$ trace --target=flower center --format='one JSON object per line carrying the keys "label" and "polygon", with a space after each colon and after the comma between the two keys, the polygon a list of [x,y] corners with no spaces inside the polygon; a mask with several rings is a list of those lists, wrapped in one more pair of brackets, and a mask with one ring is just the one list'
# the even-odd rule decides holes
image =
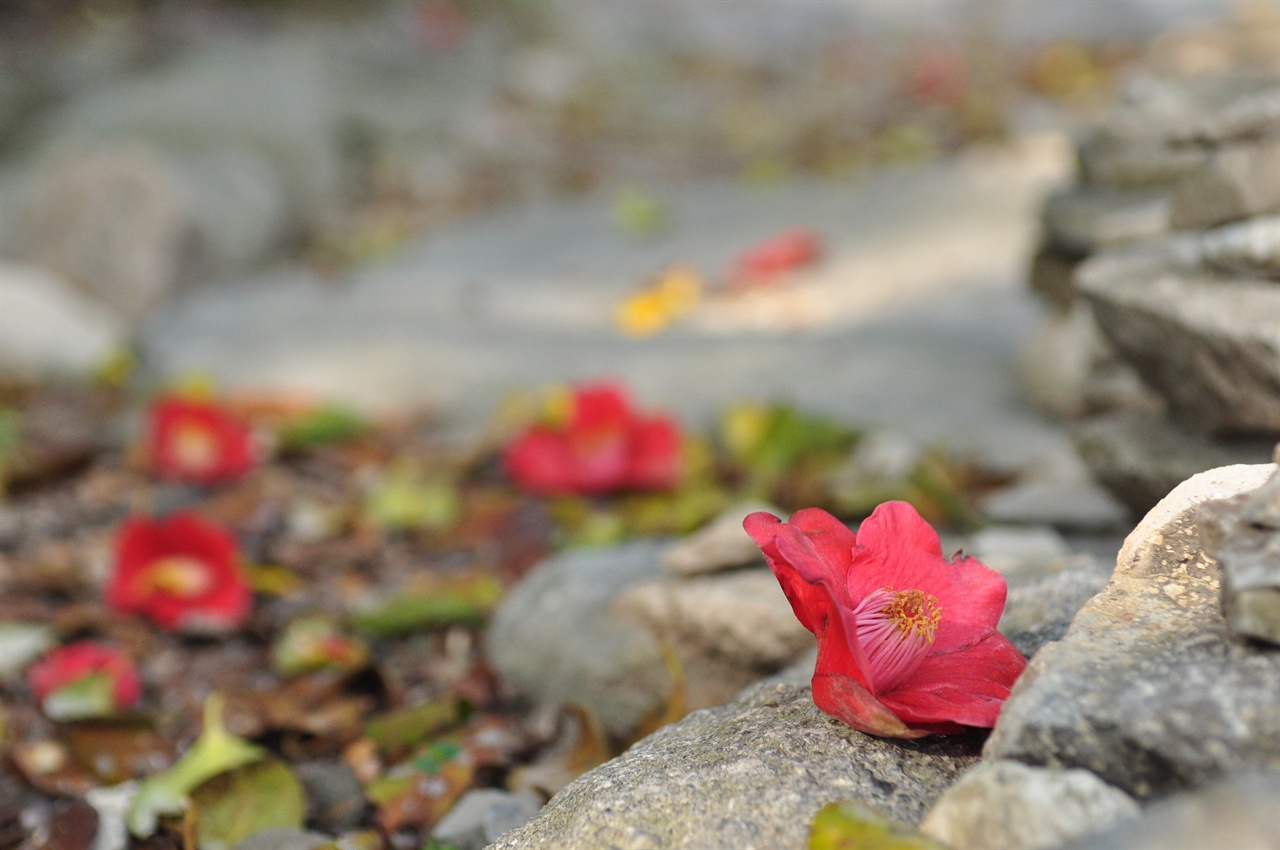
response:
{"label": "flower center", "polygon": [[207,566],[197,559],[184,556],[171,556],[154,561],[137,579],[140,589],[148,593],[160,592],[183,598],[193,598],[204,594],[212,587],[213,578]]}
{"label": "flower center", "polygon": [[178,427],[173,442],[174,455],[180,466],[191,472],[198,473],[210,470],[217,465],[218,449],[216,439],[209,429],[193,424],[183,424]]}
{"label": "flower center", "polygon": [[917,589],[894,591],[890,586],[871,592],[855,609],[857,638],[868,660],[874,688],[878,694],[895,689],[914,673],[926,656],[941,619],[941,609],[936,598]]}

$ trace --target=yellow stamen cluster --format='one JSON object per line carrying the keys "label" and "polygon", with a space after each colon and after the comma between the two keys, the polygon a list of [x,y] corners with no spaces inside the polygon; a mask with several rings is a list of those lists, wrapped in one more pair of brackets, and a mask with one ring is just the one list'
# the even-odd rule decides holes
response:
{"label": "yellow stamen cluster", "polygon": [[891,594],[891,599],[881,610],[885,617],[897,627],[903,637],[919,636],[924,638],[926,642],[932,643],[941,619],[941,608],[936,598],[917,589],[911,589],[894,592],[892,587],[886,587],[882,589]]}
{"label": "yellow stamen cluster", "polygon": [[194,597],[206,592],[213,582],[207,566],[196,559],[182,556],[173,556],[157,560],[138,576],[138,581],[144,590],[161,592],[180,597]]}
{"label": "yellow stamen cluster", "polygon": [[218,452],[215,437],[205,428],[199,425],[184,423],[178,427],[174,440],[174,454],[181,465],[191,471],[203,471],[215,465]]}

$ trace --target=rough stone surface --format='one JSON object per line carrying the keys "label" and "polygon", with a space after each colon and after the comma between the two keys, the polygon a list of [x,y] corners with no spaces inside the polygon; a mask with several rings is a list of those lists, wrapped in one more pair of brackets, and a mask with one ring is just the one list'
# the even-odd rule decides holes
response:
{"label": "rough stone surface", "polygon": [[1084,770],[1032,767],[1005,759],[980,763],[953,785],[935,804],[921,824],[921,831],[956,850],[1039,850],[1053,847],[1128,820],[1136,820],[1140,809],[1134,799]]}
{"label": "rough stone surface", "polygon": [[1069,844],[1064,850],[1194,850],[1209,848],[1231,848],[1235,850],[1274,850],[1280,846],[1280,823],[1277,818],[1277,802],[1280,798],[1280,771],[1235,777],[1196,791],[1178,795],[1151,805],[1137,822],[1119,825],[1098,835]]}
{"label": "rough stone surface", "polygon": [[1169,194],[1162,191],[1123,190],[1100,186],[1084,186],[1063,190],[1051,196],[1044,208],[1043,223],[1050,245],[1069,253],[1081,254],[1164,235],[1169,229]]}
{"label": "rough stone surface", "polygon": [[1133,367],[1119,358],[1098,328],[1089,307],[1081,298],[1069,310],[1057,311],[1045,317],[1024,342],[1018,357],[1019,377],[1029,402],[1039,410],[1056,418],[1074,418],[1093,413],[1116,410],[1160,412],[1166,407],[1164,400],[1143,383]]}
{"label": "rough stone surface", "polygon": [[1262,278],[1225,279],[1173,269],[1146,253],[1103,256],[1087,261],[1076,279],[1082,293],[1089,299],[1100,327],[1121,356],[1136,367],[1143,379],[1168,400],[1172,414],[1199,429],[1217,433],[1280,433],[1280,287]]}
{"label": "rough stone surface", "polygon": [[893,819],[917,825],[931,803],[975,760],[976,739],[966,735],[907,742],[867,737],[818,711],[807,687],[775,681],[754,686],[724,706],[696,712],[642,740],[623,755],[591,771],[557,794],[534,820],[494,843],[494,850],[570,849],[623,850],[733,847],[742,850],[775,850],[806,847],[809,824],[823,804],[857,799]]}
{"label": "rough stone surface", "polygon": [[432,831],[432,837],[440,843],[462,850],[481,850],[507,832],[522,825],[536,815],[542,806],[542,799],[531,792],[513,793],[496,789],[474,789],[464,794]]}
{"label": "rough stone surface", "polygon": [[137,321],[171,294],[178,280],[194,272],[199,249],[196,226],[169,163],[152,148],[130,145],[57,160],[35,182],[21,227],[20,256],[54,270],[121,316]]}
{"label": "rough stone surface", "polygon": [[1272,464],[1215,469],[1185,481],[1151,511],[1127,538],[1109,585],[1080,610],[1063,640],[1041,648],[1015,687],[983,752],[989,758],[1010,758],[1034,764],[1088,768],[1104,780],[1140,798],[1198,785],[1225,773],[1280,765],[1280,712],[1275,711],[1275,695],[1280,689],[1280,654],[1235,642],[1225,624],[1218,605],[1219,575],[1216,564],[1202,552],[1195,526],[1195,510],[1204,502],[1255,489],[1276,469]]}
{"label": "rough stone surface", "polygon": [[1024,655],[1030,658],[1049,642],[1059,640],[1065,635],[1073,618],[1083,605],[1106,586],[1111,574],[1111,567],[1096,558],[1082,553],[1045,569],[1015,573],[1007,577],[1008,591],[1005,609],[998,627]]}
{"label": "rough stone surface", "polygon": [[1094,418],[1075,430],[1076,445],[1092,476],[1138,517],[1144,514],[1180,483],[1195,474],[1217,467],[1242,463],[1261,463],[1267,459],[1270,446],[1268,440],[1217,442],[1154,416],[1137,414],[1119,414]]}
{"label": "rough stone surface", "polygon": [[1280,281],[1280,214],[1257,217],[1208,231],[1201,238],[1201,249],[1206,265],[1229,273],[1260,276]]}
{"label": "rough stone surface", "polygon": [[813,646],[813,636],[798,622],[775,577],[766,569],[751,569],[681,580],[672,578],[627,589],[618,598],[614,611],[643,623],[676,651],[685,675],[686,698],[690,707],[699,708],[721,704],[749,685],[795,661],[800,654]]}
{"label": "rough stone surface", "polygon": [[759,502],[732,507],[699,531],[672,544],[663,557],[663,566],[668,572],[678,575],[693,575],[763,561],[759,548],[743,530],[743,521],[746,516],[757,511],[765,511],[781,516],[781,509]]}
{"label": "rough stone surface", "polygon": [[317,832],[288,828],[277,828],[256,833],[237,844],[235,850],[318,850],[333,843],[332,837]]}
{"label": "rough stone surface", "polygon": [[[1280,645],[1280,473],[1276,473],[1256,491],[1225,500],[1209,502],[1201,506],[1198,516],[1200,530],[1207,552],[1218,561],[1222,571],[1222,600],[1223,612],[1229,626],[1236,634]],[[1280,445],[1274,459],[1280,464]]]}
{"label": "rough stone surface", "polygon": [[671,686],[654,637],[642,626],[620,622],[611,607],[617,595],[626,588],[662,576],[660,561],[665,542],[640,541],[613,548],[570,550],[537,566],[509,592],[491,621],[487,639],[488,656],[504,682],[542,708],[576,703],[589,709],[608,731],[624,735],[643,717],[664,705]]}
{"label": "rough stone surface", "polygon": [[0,262],[0,373],[28,377],[58,375],[84,375],[111,352],[125,344],[127,335],[123,322],[100,304],[79,293],[55,274],[41,267]]}
{"label": "rough stone surface", "polygon": [[1258,142],[1232,145],[1215,150],[1206,162],[1196,167],[1179,180],[1174,189],[1169,210],[1170,226],[1179,229],[1192,229],[1208,227],[1280,209],[1280,139],[1267,139]]}
{"label": "rough stone surface", "polygon": [[1039,248],[1032,260],[1029,272],[1029,284],[1032,290],[1041,296],[1055,308],[1064,309],[1070,306],[1075,300],[1074,274],[1082,258],[1078,255],[1057,250],[1046,245]]}

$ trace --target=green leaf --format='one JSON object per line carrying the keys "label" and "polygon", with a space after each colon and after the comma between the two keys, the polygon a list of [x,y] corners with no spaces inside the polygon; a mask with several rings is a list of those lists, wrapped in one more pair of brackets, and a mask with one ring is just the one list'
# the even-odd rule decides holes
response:
{"label": "green leaf", "polygon": [[613,198],[613,216],[615,224],[621,232],[629,236],[640,238],[654,235],[667,229],[669,225],[667,211],[663,205],[641,188],[631,186],[621,189]]}
{"label": "green leaf", "polygon": [[444,531],[455,525],[462,513],[462,505],[456,487],[448,482],[433,482],[423,480],[419,471],[412,466],[402,465],[392,469],[368,497],[365,507],[366,514],[373,523],[385,529],[423,529],[431,531]]}
{"label": "green leaf", "polygon": [[223,850],[234,847],[246,838],[264,830],[278,828],[302,828],[305,815],[305,797],[301,784],[286,764],[276,759],[265,759],[222,774],[200,785],[191,795],[196,821],[196,833],[200,850]]}
{"label": "green leaf", "polygon": [[376,743],[383,754],[412,747],[437,732],[460,723],[465,719],[466,707],[457,697],[445,696],[409,708],[385,713],[372,718],[366,726],[365,734]]}
{"label": "green leaf", "polygon": [[944,846],[923,835],[909,825],[888,819],[860,803],[853,801],[827,804],[817,814],[811,828],[808,850],[945,850]]}
{"label": "green leaf", "polygon": [[369,427],[368,422],[357,413],[342,407],[325,407],[289,422],[278,432],[281,449],[294,450],[347,440],[362,435]]}
{"label": "green leaf", "polygon": [[496,578],[488,575],[477,575],[445,583],[436,588],[399,594],[376,605],[370,609],[352,614],[351,622],[359,630],[378,637],[396,636],[410,632],[454,624],[480,626],[501,597],[502,587]]}
{"label": "green leaf", "polygon": [[272,666],[280,676],[289,677],[326,668],[349,670],[361,669],[368,661],[368,647],[361,641],[343,634],[338,625],[323,615],[299,618],[290,622],[272,644]]}
{"label": "green leaf", "polygon": [[110,716],[117,711],[113,693],[115,683],[112,677],[104,671],[85,675],[55,690],[44,699],[41,706],[47,717],[59,721],[67,721]]}
{"label": "green leaf", "polygon": [[259,760],[265,756],[265,750],[229,733],[222,724],[222,712],[226,697],[214,691],[205,701],[203,731],[193,746],[168,769],[141,782],[126,814],[126,821],[130,831],[138,838],[147,838],[156,831],[160,816],[181,815],[189,804],[188,794],[213,777],[230,770]]}

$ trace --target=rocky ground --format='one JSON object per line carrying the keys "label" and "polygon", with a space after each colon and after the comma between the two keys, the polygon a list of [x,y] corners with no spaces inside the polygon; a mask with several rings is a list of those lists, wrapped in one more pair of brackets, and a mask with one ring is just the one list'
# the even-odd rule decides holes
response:
{"label": "rocky ground", "polygon": [[[814,2],[774,15],[765,4],[641,4],[621,18],[584,3],[519,7],[428,0],[297,15],[290,5],[160,4],[145,10],[8,10],[0,66],[0,655],[0,848],[326,847],[820,847],[877,829],[918,847],[1280,847],[1276,549],[1280,535],[1273,447],[1280,434],[1280,317],[1275,8],[1262,2],[1193,26],[1184,17],[1214,4],[1121,3],[1105,43],[1070,3],[984,20],[973,5],[937,4],[938,20]],[[1005,574],[1010,592],[1000,628],[1031,661],[994,730],[903,742],[868,737],[817,711],[809,691],[813,646],[740,524],[749,508],[824,506],[854,525],[882,498],[909,498],[941,529],[946,552],[961,548]],[[687,481],[669,495],[549,499],[520,492],[502,471],[501,445],[538,408],[540,387],[607,377],[624,382],[641,406],[670,410],[696,446]],[[248,623],[220,639],[168,633],[104,606],[101,587],[120,520],[184,507],[227,525],[244,546],[256,600]],[[141,415],[159,386],[213,391],[267,439],[264,461],[242,481],[206,489],[157,481],[140,450]],[[116,641],[143,665],[140,710],[114,720],[65,720],[43,714],[23,670],[50,647],[82,636]],[[138,787],[196,744],[207,696],[225,692],[227,730],[262,747],[259,760],[187,789],[195,804],[145,837],[127,837],[124,816]],[[817,260],[744,285],[740,270],[749,248],[797,228],[820,245]],[[280,646],[315,624],[362,650],[305,671],[279,665]]]}

